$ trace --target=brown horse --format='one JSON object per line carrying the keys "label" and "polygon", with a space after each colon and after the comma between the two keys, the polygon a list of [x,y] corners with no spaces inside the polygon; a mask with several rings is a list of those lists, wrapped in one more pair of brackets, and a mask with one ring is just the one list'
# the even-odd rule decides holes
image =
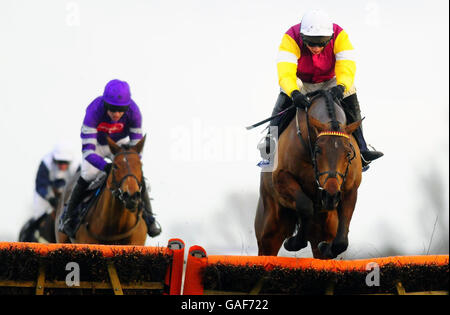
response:
{"label": "brown horse", "polygon": [[[50,213],[46,213],[39,218],[37,220],[33,218],[26,222],[22,227],[19,233],[19,242],[27,242],[50,243],[55,243],[56,241],[54,230],[55,219],[56,213],[56,207],[52,207],[52,211]],[[63,191],[63,187],[59,188],[53,188],[53,194],[57,199],[59,205]]]}
{"label": "brown horse", "polygon": [[56,209],[52,209],[54,210],[50,213],[47,213],[44,218],[43,218],[39,224],[38,229],[37,227],[38,234],[35,241],[41,243],[56,243],[56,240],[54,230],[55,219],[56,213]]}
{"label": "brown horse", "polygon": [[[120,147],[114,141],[107,137],[109,147],[114,156],[112,169],[106,180],[106,186],[101,192],[96,202],[92,205],[77,232],[75,239],[69,239],[67,235],[58,231],[58,222],[62,211],[62,207],[58,208],[56,219],[55,230],[56,238],[58,243],[66,243],[70,242],[77,243],[111,244],[130,245],[144,245],[146,239],[147,229],[146,225],[142,217],[142,210],[141,191],[144,180],[140,155],[144,145],[145,137],[138,142],[135,146],[128,146]],[[64,200],[67,204],[73,185],[79,176],[75,176],[65,189]]]}
{"label": "brown horse", "polygon": [[326,91],[313,92],[311,107],[306,111],[297,109],[297,113],[279,139],[276,155],[277,163],[272,172],[261,172],[260,193],[255,220],[255,230],[259,248],[258,255],[277,255],[282,243],[288,251],[297,251],[306,246],[309,240],[315,258],[327,259],[334,258],[347,249],[349,226],[356,202],[358,188],[361,181],[361,164],[359,148],[351,133],[360,125],[361,121],[346,125],[346,117],[343,110]]}

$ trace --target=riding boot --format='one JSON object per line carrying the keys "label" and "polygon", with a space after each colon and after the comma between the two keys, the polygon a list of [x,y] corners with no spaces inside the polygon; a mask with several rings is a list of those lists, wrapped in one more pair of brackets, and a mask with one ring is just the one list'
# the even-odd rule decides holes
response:
{"label": "riding boot", "polygon": [[59,230],[67,235],[71,238],[75,238],[76,231],[78,223],[78,214],[76,210],[77,206],[81,202],[83,197],[84,197],[85,191],[89,184],[90,183],[86,181],[80,176],[73,189],[67,207],[66,211],[63,213],[64,217],[62,219],[62,228],[60,225]]}
{"label": "riding boot", "polygon": [[363,135],[362,128],[360,125],[353,133],[360,149],[361,156],[363,160],[363,163],[367,165],[368,164],[372,161],[381,157],[385,154],[379,151],[370,151],[367,147],[367,145]]}
{"label": "riding boot", "polygon": [[143,218],[147,225],[147,232],[150,237],[154,237],[158,236],[161,232],[161,228],[159,224],[156,220],[152,212],[152,209],[149,196],[146,187],[145,179],[143,182],[142,194],[143,206]]}
{"label": "riding boot", "polygon": [[[383,156],[384,155],[382,152],[373,150],[373,151],[369,150],[363,135],[362,126],[361,124],[353,133],[359,147],[364,166],[367,166],[370,162]],[[341,101],[347,120],[347,124],[352,123],[356,121],[361,120],[361,115],[360,108],[356,93],[345,98]]]}
{"label": "riding boot", "polygon": [[35,228],[35,224],[36,220],[33,218],[32,218],[28,220],[20,232],[18,241],[21,242],[33,242],[33,235]]}
{"label": "riding boot", "polygon": [[19,237],[19,242],[37,242],[36,238],[35,238],[34,234],[37,229],[42,221],[43,217],[46,216],[46,212],[45,214],[39,217],[38,219],[32,218],[28,220],[20,232]]}
{"label": "riding boot", "polygon": [[[261,156],[263,159],[268,161],[272,157],[276,143],[276,138],[281,134],[281,130],[280,125],[283,114],[271,120],[269,126],[268,132],[266,136],[261,140],[257,147],[260,151]],[[280,92],[273,110],[271,116],[274,116],[287,108],[292,104],[292,100],[290,99],[288,95],[283,92]],[[278,129],[278,135],[273,135],[270,130],[275,127],[279,128]]]}

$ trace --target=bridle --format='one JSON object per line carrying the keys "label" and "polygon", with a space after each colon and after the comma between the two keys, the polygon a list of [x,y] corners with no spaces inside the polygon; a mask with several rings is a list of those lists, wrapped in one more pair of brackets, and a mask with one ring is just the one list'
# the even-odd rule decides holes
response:
{"label": "bridle", "polygon": [[[309,147],[310,156],[314,170],[316,186],[319,191],[323,191],[324,189],[319,180],[321,176],[328,175],[324,182],[324,184],[331,178],[337,178],[338,174],[342,178],[342,182],[340,186],[340,191],[342,191],[349,169],[349,167],[352,161],[356,156],[355,150],[353,146],[350,141],[349,144],[352,150],[352,156],[347,156],[347,165],[344,174],[336,171],[329,171],[319,172],[317,164],[317,140],[322,136],[334,136],[343,137],[349,140],[350,138],[348,134],[338,131],[324,131],[320,133],[315,140],[313,144],[310,136],[309,116],[308,111],[308,107],[305,107],[307,129],[307,135],[309,144],[307,144],[303,138],[301,131],[298,116],[299,118],[299,109],[297,106],[295,120],[296,118],[296,124],[297,134],[303,144],[305,148]],[[324,93],[326,91],[317,91],[306,95],[314,97],[319,94],[318,92]],[[337,123],[337,121],[333,121],[332,126]]]}
{"label": "bridle", "polygon": [[355,150],[352,144],[349,142],[353,154],[351,156],[347,156],[347,163],[346,168],[344,174],[336,171],[329,171],[319,172],[317,165],[317,160],[316,156],[317,152],[316,148],[318,147],[317,140],[322,136],[328,136],[343,137],[349,140],[349,135],[343,132],[335,131],[325,131],[320,133],[319,133],[314,144],[314,148],[313,162],[315,173],[315,177],[317,186],[320,191],[324,189],[319,180],[322,175],[328,175],[324,182],[324,186],[328,179],[332,178],[336,178],[336,180],[338,175],[342,178],[342,182],[339,190],[342,191],[350,166],[352,161],[356,156]]}
{"label": "bridle", "polygon": [[[132,173],[127,156],[133,154],[139,155],[139,153],[132,151],[123,151],[116,154],[114,158],[115,160],[119,155],[124,155],[124,159],[126,163],[128,169],[128,173],[121,178],[119,182],[116,180],[114,164],[111,169],[112,177],[112,187],[109,187],[109,189],[113,195],[113,196],[117,198],[126,205],[130,204],[130,196],[128,192],[124,192],[121,187],[125,180],[129,177],[131,177],[135,179],[138,185],[139,189],[139,195],[142,191],[143,183],[143,178],[139,179]],[[135,206],[141,207],[141,201]]]}

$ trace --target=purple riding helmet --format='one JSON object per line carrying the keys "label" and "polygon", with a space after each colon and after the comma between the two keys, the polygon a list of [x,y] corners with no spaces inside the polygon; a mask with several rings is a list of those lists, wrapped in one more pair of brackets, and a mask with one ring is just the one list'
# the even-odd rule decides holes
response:
{"label": "purple riding helmet", "polygon": [[127,82],[115,79],[108,82],[106,86],[103,95],[103,101],[110,105],[117,106],[128,106],[132,103],[130,90],[129,86]]}

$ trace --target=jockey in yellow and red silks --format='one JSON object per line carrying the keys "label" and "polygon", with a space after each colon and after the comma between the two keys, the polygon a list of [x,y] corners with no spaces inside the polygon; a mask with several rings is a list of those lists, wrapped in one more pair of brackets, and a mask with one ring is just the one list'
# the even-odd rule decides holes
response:
{"label": "jockey in yellow and red silks", "polygon": [[[283,37],[279,50],[277,64],[279,83],[283,91],[290,96],[294,90],[300,90],[296,79],[298,78],[305,83],[322,83],[336,78],[336,85],[340,85],[344,87],[345,91],[349,91],[353,86],[356,68],[356,64],[353,57],[354,50],[346,32],[341,27],[336,24],[330,24],[328,29],[324,32],[317,32],[320,34],[332,34],[324,36],[312,36],[302,35],[301,31],[301,23],[290,28]],[[311,51],[308,46],[312,48]]]}
{"label": "jockey in yellow and red silks", "polygon": [[[278,78],[281,91],[273,111],[272,117],[287,108],[293,103],[298,107],[303,108],[310,104],[305,94],[323,89],[329,90],[333,97],[339,100],[346,114],[348,123],[361,119],[360,109],[354,84],[356,65],[353,47],[345,30],[337,24],[332,23],[327,14],[319,10],[312,10],[305,14],[300,23],[291,27],[283,36],[279,48],[277,62]],[[370,151],[367,146],[360,127],[353,133],[359,145],[363,161],[366,165],[384,154],[377,151]],[[260,150],[266,152],[270,143],[270,134],[259,146]],[[280,122],[280,116],[271,121],[271,126],[278,126]],[[282,130],[278,130],[281,135]]]}

